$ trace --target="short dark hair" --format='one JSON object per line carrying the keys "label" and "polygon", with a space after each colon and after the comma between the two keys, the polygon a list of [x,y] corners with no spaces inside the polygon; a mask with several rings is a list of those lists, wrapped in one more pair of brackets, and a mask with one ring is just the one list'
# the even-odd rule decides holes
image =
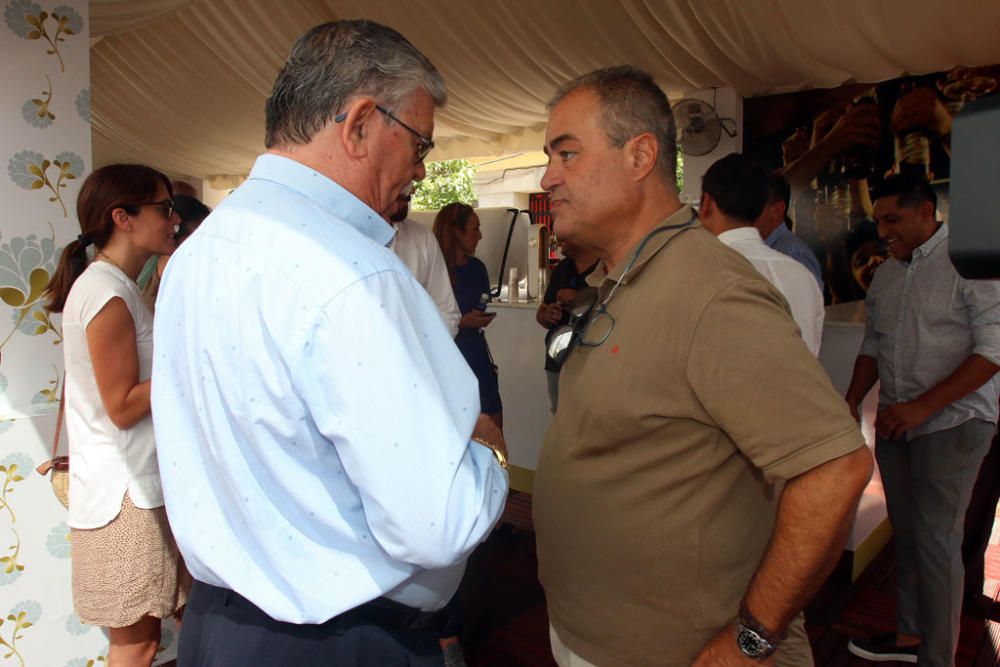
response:
{"label": "short dark hair", "polygon": [[716,205],[725,215],[747,224],[752,224],[760,215],[768,201],[768,184],[767,173],[761,165],[743,154],[732,153],[717,161],[706,171],[702,179],[702,192],[709,194]]}
{"label": "short dark hair", "polygon": [[777,172],[771,172],[767,173],[768,189],[768,197],[767,204],[783,201],[787,211],[790,206],[790,197],[791,193],[790,184],[784,176]]}
{"label": "short dark hair", "polygon": [[559,88],[547,105],[550,111],[567,95],[579,89],[592,90],[602,106],[601,125],[613,145],[620,148],[631,138],[643,133],[650,133],[656,138],[658,145],[657,169],[668,184],[676,191],[676,135],[674,119],[668,98],[650,74],[631,66],[623,65],[596,70],[573,79]]}
{"label": "short dark hair", "polygon": [[898,196],[898,206],[912,208],[929,201],[936,212],[937,206],[937,197],[931,185],[923,178],[899,174],[888,176],[873,188],[872,198],[873,202],[884,197]]}
{"label": "short dark hair", "polygon": [[446,94],[443,79],[431,62],[397,31],[369,20],[344,20],[319,25],[309,30],[297,40],[276,79],[266,106],[266,147],[307,144],[316,132],[325,127],[347,102],[358,95],[369,95],[391,110],[418,88],[423,88],[439,107],[446,102]]}
{"label": "short dark hair", "polygon": [[174,209],[177,213],[181,221],[178,230],[175,235],[175,243],[179,245],[192,233],[211,212],[210,208],[196,198],[185,195],[174,195]]}

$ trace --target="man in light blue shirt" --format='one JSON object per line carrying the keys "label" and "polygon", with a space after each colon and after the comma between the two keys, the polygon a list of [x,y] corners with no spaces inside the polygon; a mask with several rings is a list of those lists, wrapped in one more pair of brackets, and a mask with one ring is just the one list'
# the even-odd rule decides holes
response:
{"label": "man in light blue shirt", "polygon": [[816,256],[806,242],[792,232],[788,225],[787,214],[790,202],[790,187],[784,177],[776,173],[769,173],[768,178],[768,201],[764,209],[755,221],[754,225],[767,246],[794,259],[807,268],[816,280],[821,292],[823,292],[823,284],[822,269]]}
{"label": "man in light blue shirt", "polygon": [[394,232],[381,216],[392,212],[402,189],[425,176],[423,159],[432,147],[434,109],[445,102],[444,83],[432,64],[396,31],[360,19],[316,26],[297,41],[267,103],[267,153],[258,159],[247,181],[223,202],[171,260],[161,285],[156,320],[153,404],[160,467],[171,526],[195,582],[180,640],[179,660],[182,665],[442,664],[431,615],[454,595],[468,554],[485,538],[501,514],[507,490],[505,446],[498,428],[480,414],[475,378],[457,350],[430,297],[387,246]]}
{"label": "man in light blue shirt", "polygon": [[1000,380],[1000,282],[966,280],[957,273],[947,254],[948,227],[935,219],[936,196],[927,183],[896,176],[885,180],[873,207],[879,234],[892,256],[878,268],[866,296],[867,328],[846,399],[856,419],[858,405],[877,380],[880,384],[876,453],[896,542],[897,568],[897,632],[849,643],[850,652],[870,660],[899,660],[929,667],[954,666],[962,604],[964,572],[961,555],[965,514],[980,465],[996,431]]}

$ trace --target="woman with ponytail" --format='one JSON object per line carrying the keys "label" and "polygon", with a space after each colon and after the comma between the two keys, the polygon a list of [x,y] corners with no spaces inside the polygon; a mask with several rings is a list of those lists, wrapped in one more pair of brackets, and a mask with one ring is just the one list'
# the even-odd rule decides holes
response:
{"label": "woman with ponytail", "polygon": [[47,292],[47,310],[62,313],[65,368],[65,419],[70,455],[70,504],[68,520],[72,543],[72,586],[75,611],[84,623],[110,628],[110,665],[151,665],[159,645],[161,619],[177,613],[185,602],[190,582],[167,522],[159,476],[150,408],[150,379],[152,364],[152,315],[144,304],[134,280],[150,256],[168,254],[173,251],[175,227],[179,220],[174,212],[170,181],[158,171],[139,165],[109,165],[94,171],[83,183],[76,206],[82,233],[65,248]]}

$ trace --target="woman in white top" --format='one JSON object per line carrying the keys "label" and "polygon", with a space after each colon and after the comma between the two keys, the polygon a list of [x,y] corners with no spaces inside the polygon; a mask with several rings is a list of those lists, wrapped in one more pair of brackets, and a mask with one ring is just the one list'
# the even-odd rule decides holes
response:
{"label": "woman in white top", "polygon": [[[68,523],[71,527],[73,600],[82,622],[109,627],[111,665],[151,665],[160,641],[160,620],[181,610],[191,583],[168,526],[160,482],[151,417],[152,317],[134,281],[146,261],[153,255],[169,254],[174,248],[174,233],[178,218],[174,212],[170,182],[163,174],[141,165],[110,165],[94,171],[84,182],[76,206],[82,233],[65,248],[47,292],[47,309],[62,313],[65,368],[65,418],[70,453],[70,503]],[[87,246],[94,245],[94,261],[88,261]]]}

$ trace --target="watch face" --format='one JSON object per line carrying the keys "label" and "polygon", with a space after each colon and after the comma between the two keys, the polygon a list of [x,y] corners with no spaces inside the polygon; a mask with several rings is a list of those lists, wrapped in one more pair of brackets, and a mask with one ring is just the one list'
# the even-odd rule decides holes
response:
{"label": "watch face", "polygon": [[757,659],[768,656],[770,646],[766,641],[750,629],[743,627],[737,633],[736,639],[738,647],[743,654],[751,658]]}

